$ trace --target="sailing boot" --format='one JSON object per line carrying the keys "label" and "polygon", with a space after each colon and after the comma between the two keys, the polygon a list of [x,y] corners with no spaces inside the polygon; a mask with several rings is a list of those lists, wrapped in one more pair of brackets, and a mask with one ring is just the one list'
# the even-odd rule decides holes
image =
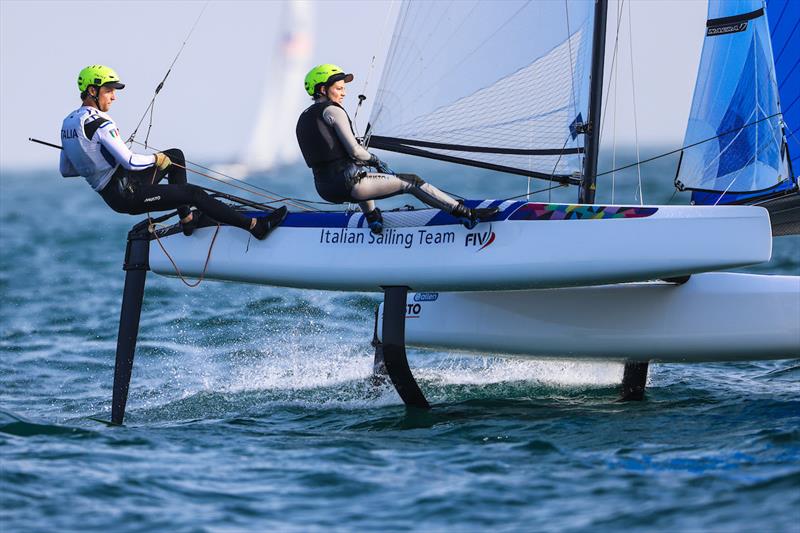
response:
{"label": "sailing boot", "polygon": [[451,211],[451,215],[458,219],[467,229],[473,229],[479,222],[489,220],[499,212],[498,207],[482,208],[476,208],[474,209],[466,207],[461,201],[455,208]]}
{"label": "sailing boot", "polygon": [[383,229],[383,220],[381,212],[376,206],[373,210],[365,214],[366,219],[371,232],[374,234],[381,234]]}
{"label": "sailing boot", "polygon": [[276,209],[268,216],[263,218],[257,218],[255,226],[249,230],[252,235],[259,240],[263,240],[276,228],[284,221],[288,213],[287,207],[283,206]]}
{"label": "sailing boot", "polygon": [[193,232],[197,228],[202,217],[202,212],[195,210],[191,212],[192,218],[187,222],[180,222],[181,227],[182,231],[185,236],[192,236]]}

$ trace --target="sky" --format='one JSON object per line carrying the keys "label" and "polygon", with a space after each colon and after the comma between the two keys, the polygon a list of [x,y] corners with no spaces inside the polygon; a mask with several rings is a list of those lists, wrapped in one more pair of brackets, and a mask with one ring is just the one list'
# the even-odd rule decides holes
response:
{"label": "sky", "polygon": [[[113,66],[127,84],[110,111],[125,138],[135,126],[206,2],[180,1],[104,1],[100,2],[0,0],[0,169],[42,168],[57,164],[57,151],[28,142],[28,136],[58,143],[61,120],[80,104],[75,80],[80,69],[93,62]],[[156,147],[180,146],[193,160],[208,162],[232,160],[248,142],[259,103],[278,88],[269,67],[273,51],[280,41],[281,2],[252,1],[209,2],[157,99],[149,142]],[[704,33],[706,6],[705,0],[633,0],[622,5],[615,92],[610,93],[603,143],[632,144],[637,136],[643,145],[679,145],[683,137]],[[345,107],[353,114],[355,95],[364,89],[364,82],[369,76],[368,97],[375,94],[399,3],[387,0],[325,1],[310,2],[314,35],[309,67],[319,63],[336,63],[357,76]],[[605,87],[612,78],[609,66],[615,38],[618,0],[610,0]],[[370,98],[358,115],[362,128],[369,114]],[[634,117],[632,85],[636,95],[636,123]],[[373,56],[377,58],[372,74],[368,76]],[[633,68],[628,39],[633,43]],[[302,92],[302,79],[297,79],[297,91]]]}

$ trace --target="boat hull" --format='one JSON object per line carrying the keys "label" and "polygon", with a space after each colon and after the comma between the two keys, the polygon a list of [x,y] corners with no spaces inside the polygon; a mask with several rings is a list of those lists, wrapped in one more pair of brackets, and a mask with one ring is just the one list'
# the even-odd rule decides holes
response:
{"label": "boat hull", "polygon": [[[598,360],[653,360],[665,362],[692,362],[800,358],[800,277],[755,275],[731,273],[707,273],[693,276],[683,285],[660,282],[633,283],[602,286],[522,291],[451,293],[409,293],[407,302],[406,343],[411,346],[480,353],[486,355],[512,355],[539,358]],[[381,321],[378,321],[378,337],[382,335]]]}
{"label": "boat hull", "polygon": [[749,206],[711,207],[666,206],[599,206],[485,201],[481,205],[498,205],[502,209],[496,218],[468,230],[448,214],[432,209],[386,212],[383,236],[371,235],[360,213],[290,213],[284,224],[263,241],[257,241],[243,230],[227,226],[220,227],[205,272],[204,267],[216,227],[201,228],[190,237],[161,231],[160,246],[151,245],[150,266],[154,272],[169,276],[177,274],[164,249],[184,276],[281,286],[346,291],[380,291],[382,286],[404,285],[416,290],[462,291],[523,289],[591,285],[662,278],[723,269],[769,261],[772,243],[769,218],[766,209]]}

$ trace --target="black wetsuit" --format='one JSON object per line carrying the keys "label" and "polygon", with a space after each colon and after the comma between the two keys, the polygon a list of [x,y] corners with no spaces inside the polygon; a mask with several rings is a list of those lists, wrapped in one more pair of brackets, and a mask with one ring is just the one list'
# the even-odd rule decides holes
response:
{"label": "black wetsuit", "polygon": [[[127,170],[120,166],[114,173],[110,181],[100,192],[101,197],[116,212],[137,215],[149,212],[177,209],[180,217],[185,218],[190,212],[189,206],[194,206],[216,221],[246,229],[250,228],[251,218],[247,217],[225,204],[211,197],[200,187],[187,183],[185,167],[185,159],[181,150],[174,148],[163,152],[175,163],[181,166],[171,165],[164,171],[153,167],[137,171]],[[169,184],[159,184],[166,177]]]}
{"label": "black wetsuit", "polygon": [[296,130],[297,139],[307,165],[313,170],[316,190],[322,198],[333,203],[358,202],[363,212],[368,213],[375,209],[374,200],[386,198],[405,193],[411,194],[428,205],[451,213],[460,207],[456,200],[414,174],[398,174],[368,171],[363,167],[377,160],[359,144],[353,131],[352,124],[345,110],[339,105],[325,98],[320,98],[300,115]]}

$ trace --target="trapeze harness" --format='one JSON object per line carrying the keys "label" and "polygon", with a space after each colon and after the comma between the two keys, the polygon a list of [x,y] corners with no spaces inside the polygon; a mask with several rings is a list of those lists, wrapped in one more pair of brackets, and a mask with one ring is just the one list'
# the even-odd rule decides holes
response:
{"label": "trapeze harness", "polygon": [[[91,106],[83,106],[64,118],[61,131],[62,148],[60,166],[62,177],[83,176],[90,185],[115,212],[137,215],[153,211],[176,209],[182,219],[190,214],[190,205],[196,206],[204,213],[214,220],[249,230],[251,219],[211,197],[199,187],[187,183],[184,154],[177,148],[163,151],[175,164],[162,171],[155,167],[155,156],[132,153],[122,140],[118,128],[109,115]],[[160,181],[166,177],[169,184],[159,185]]]}
{"label": "trapeze harness", "polygon": [[312,169],[317,192],[324,199],[333,203],[358,202],[365,213],[374,210],[374,200],[409,192],[427,205],[451,212],[461,204],[414,174],[393,174],[370,172],[362,168],[377,160],[357,142],[349,116],[339,104],[326,99],[319,99],[302,113],[297,123],[296,134],[306,164]]}

